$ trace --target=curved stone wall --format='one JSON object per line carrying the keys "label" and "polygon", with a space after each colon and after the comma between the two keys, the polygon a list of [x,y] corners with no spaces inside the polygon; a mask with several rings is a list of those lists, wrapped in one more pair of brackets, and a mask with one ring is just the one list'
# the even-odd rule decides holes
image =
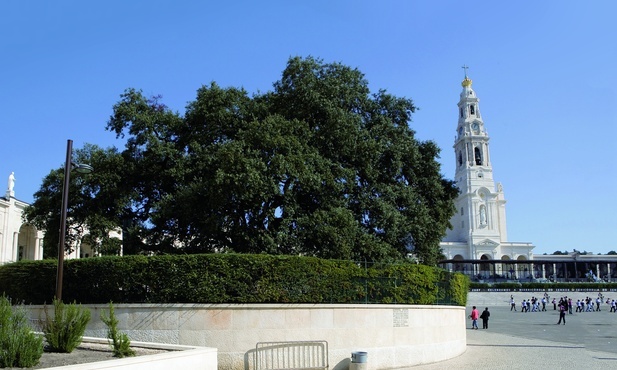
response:
{"label": "curved stone wall", "polygon": [[[340,370],[349,368],[351,353],[357,351],[368,351],[368,369],[383,369],[403,367],[446,360],[462,354],[466,348],[465,313],[464,307],[407,305],[335,305],[289,304],[118,304],[114,306],[116,316],[120,320],[119,329],[128,334],[130,340],[211,347],[218,348],[218,369],[253,370],[252,354],[257,342],[323,340],[328,341],[330,369]],[[100,320],[101,311],[107,311],[107,305],[86,305],[92,312],[92,320],[86,331],[87,336],[106,337],[106,327]],[[36,320],[42,316],[42,306],[31,306],[31,317]]]}

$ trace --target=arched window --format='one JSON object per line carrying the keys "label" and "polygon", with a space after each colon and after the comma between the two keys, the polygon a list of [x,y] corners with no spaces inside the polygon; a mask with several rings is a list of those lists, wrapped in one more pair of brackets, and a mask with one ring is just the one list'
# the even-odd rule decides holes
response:
{"label": "arched window", "polygon": [[459,150],[458,155],[458,165],[461,166],[462,164],[462,154]]}
{"label": "arched window", "polygon": [[462,119],[463,115],[463,110],[464,109],[460,108],[460,116]]}
{"label": "arched window", "polygon": [[475,107],[472,103],[472,105],[470,105],[470,114],[474,115],[475,113]]}
{"label": "arched window", "polygon": [[[484,263],[480,263],[480,273],[478,277],[480,279],[487,279],[490,277],[491,273],[491,267],[489,263],[485,262]],[[482,261],[487,261],[492,259],[490,255],[484,254],[480,257],[481,262]]]}
{"label": "arched window", "polygon": [[481,153],[480,148],[476,147],[474,150],[474,154],[475,160],[476,165],[482,165],[482,157]]}

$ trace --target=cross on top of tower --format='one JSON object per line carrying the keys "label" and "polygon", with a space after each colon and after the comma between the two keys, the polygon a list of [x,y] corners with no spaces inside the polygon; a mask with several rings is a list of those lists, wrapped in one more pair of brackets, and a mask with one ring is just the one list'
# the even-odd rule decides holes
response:
{"label": "cross on top of tower", "polygon": [[467,73],[467,71],[469,68],[470,67],[465,64],[460,68],[463,68],[465,72],[465,77],[463,81],[462,82],[462,86],[465,87],[470,87],[472,83],[472,80],[469,79]]}
{"label": "cross on top of tower", "polygon": [[465,72],[465,76],[466,80],[468,78],[467,71],[469,69],[469,65],[468,67],[465,63],[461,68],[463,68]]}

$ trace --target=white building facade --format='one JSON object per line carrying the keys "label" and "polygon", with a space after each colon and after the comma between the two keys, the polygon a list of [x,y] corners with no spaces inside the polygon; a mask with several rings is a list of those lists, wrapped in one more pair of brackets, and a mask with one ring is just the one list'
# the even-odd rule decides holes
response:
{"label": "white building facade", "polygon": [[15,180],[14,173],[11,173],[8,180],[8,186],[4,197],[0,197],[0,264],[17,261],[22,259],[35,260],[43,258],[43,238],[44,234],[41,230],[37,230],[34,226],[24,223],[22,219],[22,214],[28,203],[16,199],[14,189]]}
{"label": "white building facade", "polygon": [[[495,184],[489,144],[489,136],[481,114],[480,101],[472,87],[472,82],[466,75],[462,83],[462,90],[458,104],[458,119],[454,147],[456,166],[455,181],[461,193],[455,201],[457,211],[451,220],[452,229],[449,229],[440,246],[447,260],[517,260],[521,261],[533,259],[533,243],[508,241],[506,219],[506,202],[502,183]],[[498,274],[513,274],[507,271],[494,271]]]}

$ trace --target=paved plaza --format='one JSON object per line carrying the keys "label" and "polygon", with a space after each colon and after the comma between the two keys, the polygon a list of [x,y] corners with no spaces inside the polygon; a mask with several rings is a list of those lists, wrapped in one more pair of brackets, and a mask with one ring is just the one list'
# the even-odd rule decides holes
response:
{"label": "paved plaza", "polygon": [[[542,297],[543,292],[514,292],[514,297],[517,304],[516,312],[510,311],[509,300],[510,293],[469,293],[467,315],[471,310],[471,305],[476,305],[480,313],[487,307],[491,313],[488,330],[484,330],[479,319],[479,330],[471,330],[471,320],[467,320],[467,351],[457,358],[435,364],[415,366],[411,369],[526,369],[538,368],[553,369],[561,368],[576,369],[617,369],[617,313],[609,313],[610,307],[603,303],[600,312],[573,313],[566,316],[566,325],[556,325],[559,319],[558,311],[554,310],[552,305],[546,305],[547,312],[535,312],[521,313],[520,302],[533,296]],[[595,298],[598,293],[572,292],[548,292],[552,296],[559,297],[567,295],[575,300],[583,299],[588,295]],[[617,292],[608,292],[604,296],[617,299]]]}

